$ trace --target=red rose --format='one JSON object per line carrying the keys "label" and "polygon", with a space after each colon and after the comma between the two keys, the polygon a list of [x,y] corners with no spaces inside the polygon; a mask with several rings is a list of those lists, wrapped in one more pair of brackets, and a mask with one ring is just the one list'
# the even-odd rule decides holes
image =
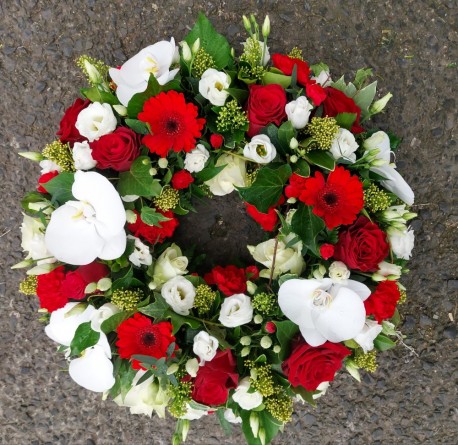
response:
{"label": "red rose", "polygon": [[65,278],[64,266],[60,266],[48,273],[37,276],[37,295],[39,299],[41,308],[46,308],[50,313],[65,306],[68,301],[68,297],[64,291],[62,284]]}
{"label": "red rose", "polygon": [[106,169],[111,168],[120,172],[129,170],[132,163],[140,154],[139,145],[140,147],[140,136],[130,129],[125,127],[119,127],[113,132],[103,136],[97,140],[93,141],[90,145],[93,159],[97,161],[97,167],[101,169]]}
{"label": "red rose", "polygon": [[42,174],[39,179],[38,182],[37,191],[41,193],[49,193],[43,185],[58,175],[60,173],[59,172],[55,170],[50,172]]}
{"label": "red rose", "polygon": [[382,323],[383,320],[391,318],[395,314],[396,305],[400,297],[399,287],[395,281],[386,280],[379,283],[376,289],[364,303],[367,315],[373,315],[378,323]]}
{"label": "red rose", "polygon": [[378,264],[384,260],[389,252],[389,245],[386,239],[386,234],[374,223],[364,216],[360,216],[352,225],[340,230],[339,235],[339,240],[335,247],[334,259],[344,262],[350,269],[360,270],[364,272],[375,272],[378,268]]}
{"label": "red rose", "polygon": [[88,100],[82,100],[81,98],[77,98],[72,106],[67,109],[60,123],[60,127],[58,132],[56,133],[59,137],[60,141],[64,143],[70,143],[71,146],[76,142],[81,142],[87,139],[81,135],[75,126],[79,113],[88,106],[91,102]]}
{"label": "red rose", "polygon": [[63,291],[69,299],[80,300],[85,297],[85,289],[88,284],[96,282],[105,277],[109,274],[109,269],[101,263],[94,262],[87,265],[81,266],[74,271],[68,272],[65,276],[62,286]]}
{"label": "red rose", "polygon": [[218,149],[222,146],[224,139],[222,135],[218,134],[212,134],[210,137],[210,143],[213,149]]}
{"label": "red rose", "polygon": [[247,280],[244,268],[238,268],[234,265],[230,265],[225,267],[217,266],[208,274],[204,276],[205,281],[210,285],[216,284],[219,290],[227,296],[246,292],[247,288],[246,282]]}
{"label": "red rose", "polygon": [[192,395],[192,399],[199,403],[207,405],[222,405],[227,401],[230,389],[237,388],[239,376],[236,371],[236,363],[234,358],[230,349],[224,351],[218,351],[212,361],[205,362],[204,366],[199,367],[194,383]]}
{"label": "red rose", "polygon": [[355,113],[357,116],[355,121],[351,129],[352,133],[360,133],[365,130],[359,125],[359,121],[361,113],[361,109],[356,105],[353,99],[348,97],[341,91],[331,87],[325,88],[327,96],[323,103],[323,115],[325,116],[334,117],[341,113]]}
{"label": "red rose", "polygon": [[285,90],[279,84],[271,84],[267,85],[249,85],[249,96],[247,106],[249,125],[248,136],[252,137],[260,133],[261,129],[271,123],[275,123],[278,127],[286,117],[285,107],[287,100]]}
{"label": "red rose", "polygon": [[289,358],[282,363],[282,369],[291,384],[295,387],[300,386],[304,387],[307,391],[314,391],[322,382],[333,381],[336,372],[341,368],[343,359],[347,356],[351,354],[351,351],[340,343],[335,343],[327,342],[322,345],[317,347],[313,347],[301,340],[300,342],[295,345]]}
{"label": "red rose", "polygon": [[87,284],[97,282],[103,278],[107,277],[110,273],[110,269],[105,265],[101,263],[97,262],[92,262],[92,263],[78,267],[76,270],[83,279]]}
{"label": "red rose", "polygon": [[248,280],[255,280],[259,278],[259,270],[257,266],[252,265],[245,268],[245,272]]}
{"label": "red rose", "polygon": [[189,172],[185,170],[182,170],[175,173],[174,174],[171,180],[172,187],[177,190],[184,189],[188,188],[190,184],[194,182],[194,178],[192,176]]}
{"label": "red rose", "polygon": [[128,225],[128,229],[134,236],[143,238],[151,244],[162,243],[167,238],[171,237],[179,223],[177,218],[176,218],[171,210],[164,212],[158,209],[156,210],[170,220],[159,222],[159,226],[152,226],[148,225],[142,221],[139,213],[135,209],[134,212],[137,216],[136,222]]}
{"label": "red rose", "polygon": [[334,253],[335,249],[335,246],[331,244],[325,243],[320,248],[320,254],[323,259],[326,260],[332,257]]}

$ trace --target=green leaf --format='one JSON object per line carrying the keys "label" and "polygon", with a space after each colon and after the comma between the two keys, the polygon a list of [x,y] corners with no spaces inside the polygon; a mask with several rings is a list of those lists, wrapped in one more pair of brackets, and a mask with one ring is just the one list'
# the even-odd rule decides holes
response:
{"label": "green leaf", "polygon": [[285,185],[292,173],[291,168],[287,163],[275,169],[264,167],[260,169],[254,182],[250,187],[244,187],[238,189],[241,196],[244,200],[253,205],[262,213],[267,213],[269,208],[277,203],[282,193],[284,185]]}
{"label": "green leaf", "polygon": [[133,369],[130,362],[119,357],[114,357],[114,369],[113,374],[115,378],[115,384],[109,391],[110,396],[114,398],[120,394],[123,400],[128,392],[132,386],[132,382],[138,370]]}
{"label": "green leaf", "polygon": [[348,372],[353,378],[359,382],[361,382],[361,379],[358,366],[356,365],[354,361],[350,359],[346,359],[345,362],[345,367]]}
{"label": "green leaf", "polygon": [[322,62],[319,62],[319,63],[311,65],[310,64],[310,69],[311,69],[315,77],[318,77],[319,75],[322,71],[329,72],[329,66]]}
{"label": "green leaf", "polygon": [[276,326],[276,336],[278,340],[281,347],[281,350],[279,354],[281,361],[288,357],[291,349],[291,344],[292,340],[299,331],[298,325],[288,320],[283,321],[275,321],[274,323]]}
{"label": "green leaf", "polygon": [[336,121],[339,126],[348,130],[350,130],[357,117],[357,113],[340,113],[335,116]]}
{"label": "green leaf", "polygon": [[296,132],[292,125],[291,121],[286,121],[279,127],[278,132],[278,137],[280,148],[283,153],[288,153],[291,151],[290,146],[290,142],[292,138],[296,136]]}
{"label": "green leaf", "polygon": [[333,157],[326,151],[320,150],[315,150],[310,152],[305,155],[305,159],[310,163],[331,171],[335,169],[335,161]]}
{"label": "green leaf", "polygon": [[253,413],[250,411],[242,410],[240,414],[242,421],[242,429],[248,445],[267,445],[273,440],[278,433],[283,423],[276,419],[270,414],[266,410],[254,413],[254,415],[258,416],[259,422],[259,428],[263,430],[265,434],[265,440],[263,443],[259,437],[259,433],[255,438],[250,423],[250,417]]}
{"label": "green leaf", "polygon": [[262,77],[262,81],[263,85],[276,84],[282,85],[281,86],[285,89],[289,87],[291,83],[291,76],[288,76],[283,74],[275,73],[271,71],[266,71]]}
{"label": "green leaf", "polygon": [[173,331],[171,332],[175,335],[184,324],[186,324],[192,328],[192,329],[196,329],[200,327],[201,326],[201,322],[197,320],[180,315],[176,313],[171,309],[170,309],[168,313],[167,318],[170,318],[171,322],[173,326]]}
{"label": "green leaf", "polygon": [[261,129],[260,133],[268,136],[273,144],[281,154],[285,155],[286,153],[287,152],[283,152],[282,147],[281,149],[280,144],[278,136],[278,127],[274,124],[269,124],[269,125]]}
{"label": "green leaf", "polygon": [[396,343],[386,336],[382,334],[379,334],[374,340],[374,345],[377,350],[381,351],[385,351],[390,349],[396,346]]}
{"label": "green leaf", "polygon": [[43,194],[42,194],[37,191],[31,191],[33,192],[28,192],[21,201],[21,205],[24,210],[28,212],[37,213],[38,211],[36,210],[32,210],[29,205],[35,203],[39,202],[41,203],[46,202],[50,205],[52,204],[45,198]]}
{"label": "green leaf", "polygon": [[226,330],[212,325],[206,325],[206,328],[209,334],[217,339],[219,343],[219,345],[222,350],[229,349],[231,348],[231,346],[226,340]]}
{"label": "green leaf", "polygon": [[124,321],[132,316],[135,312],[133,311],[123,311],[115,314],[110,317],[102,322],[101,327],[101,331],[106,334],[116,331],[117,327]]}
{"label": "green leaf", "polygon": [[303,159],[299,159],[297,163],[296,164],[292,164],[293,170],[295,173],[301,176],[305,177],[309,177],[310,175],[310,165]]}
{"label": "green leaf", "polygon": [[156,226],[161,227],[160,222],[170,221],[169,220],[171,219],[158,212],[153,208],[147,207],[142,207],[141,212],[141,220],[146,224],[152,226]]}
{"label": "green leaf", "polygon": [[225,408],[221,408],[217,410],[217,416],[221,426],[226,436],[231,436],[232,432],[232,428],[231,423],[226,420],[224,416],[224,414]]}
{"label": "green leaf", "polygon": [[368,78],[372,76],[372,69],[370,68],[364,69],[366,68],[362,68],[357,71],[355,76],[354,85],[359,89],[361,88],[364,83]]}
{"label": "green leaf", "polygon": [[133,119],[137,119],[138,115],[143,109],[144,103],[150,98],[155,96],[161,92],[161,87],[158,82],[155,76],[152,73],[149,78],[147,86],[144,92],[136,93],[138,94],[133,95],[128,104],[127,109],[128,114],[129,118]]}
{"label": "green leaf", "polygon": [[100,332],[94,331],[91,327],[91,322],[81,323],[76,330],[75,334],[71,342],[70,347],[71,351],[71,355],[79,355],[86,349],[90,347],[95,345],[99,340],[100,336]]}
{"label": "green leaf", "polygon": [[140,308],[139,311],[143,314],[158,320],[158,321],[167,319],[169,315],[170,310],[169,306],[163,297],[159,294],[155,292],[155,301],[147,306]]}
{"label": "green leaf", "polygon": [[222,35],[216,32],[216,31],[211,23],[203,13],[200,13],[197,21],[193,28],[185,38],[184,40],[191,46],[200,37],[200,45],[214,60],[216,68],[220,70],[226,67],[232,61],[231,50],[230,46],[226,38]]}
{"label": "green leaf", "polygon": [[235,99],[241,104],[244,104],[246,100],[248,97],[248,91],[244,89],[232,88],[225,89],[229,94],[231,96]]}
{"label": "green leaf", "polygon": [[81,89],[81,93],[88,99],[92,102],[107,103],[111,105],[116,105],[120,103],[117,97],[109,92],[101,91],[96,87],[86,88]]}
{"label": "green leaf", "polygon": [[124,276],[114,281],[112,285],[112,289],[113,291],[124,288],[125,289],[132,287],[143,287],[144,283],[141,281],[133,277],[133,270],[132,265],[128,270]]}
{"label": "green leaf", "polygon": [[225,168],[227,164],[226,164],[219,166],[215,166],[215,163],[213,158],[211,158],[206,167],[199,172],[195,173],[195,177],[199,179],[204,182],[209,180],[216,176],[219,173]]}
{"label": "green leaf", "polygon": [[150,130],[148,124],[142,121],[135,119],[126,119],[125,121],[126,125],[132,129],[135,132],[143,135],[150,134]]}
{"label": "green leaf", "polygon": [[321,230],[323,230],[325,226],[324,220],[312,213],[312,206],[310,206],[300,203],[297,210],[294,214],[292,220],[291,225],[293,232],[299,236],[303,242],[305,247],[312,252],[315,256],[320,257],[319,250],[316,239]]}
{"label": "green leaf", "polygon": [[296,387],[291,387],[292,391],[296,394],[300,395],[305,402],[306,402],[313,407],[316,407],[316,402],[314,398],[313,400],[313,395],[321,392],[319,391],[308,391],[304,388],[302,386],[298,386]]}
{"label": "green leaf", "polygon": [[72,188],[74,181],[74,173],[66,172],[62,172],[52,179],[46,183],[46,189],[52,197],[52,201],[57,203],[61,205],[70,200],[74,200],[75,199],[72,194]]}
{"label": "green leaf", "polygon": [[131,195],[135,195],[147,197],[158,196],[161,192],[162,188],[160,183],[157,179],[153,179],[149,172],[151,167],[151,160],[146,156],[140,156],[133,162],[129,171],[120,173],[117,189],[121,196]]}
{"label": "green leaf", "polygon": [[353,98],[357,106],[361,107],[361,115],[364,119],[369,113],[369,107],[374,99],[376,94],[377,80],[364,88],[360,90],[355,94]]}

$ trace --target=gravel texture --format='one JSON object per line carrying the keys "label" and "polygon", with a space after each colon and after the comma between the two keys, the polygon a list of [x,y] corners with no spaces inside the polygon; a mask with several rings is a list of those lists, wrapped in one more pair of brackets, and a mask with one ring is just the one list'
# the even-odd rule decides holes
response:
{"label": "gravel texture", "polygon": [[[255,12],[260,19],[269,12],[272,24],[271,48],[281,52],[295,45],[303,48],[308,61],[328,63],[335,77],[342,72],[350,76],[360,67],[371,66],[380,82],[380,95],[390,91],[394,94],[387,113],[378,116],[374,124],[397,133],[405,138],[396,156],[399,170],[417,193],[415,208],[420,217],[412,223],[418,236],[410,273],[403,281],[408,289],[408,302],[402,306],[403,332],[408,336],[406,343],[416,354],[403,347],[380,355],[380,367],[374,375],[364,375],[361,385],[342,372],[315,409],[298,406],[292,422],[274,444],[456,444],[457,429],[457,367],[456,330],[458,282],[456,180],[458,176],[456,135],[457,3],[453,0],[334,1],[330,0],[300,1],[178,1],[8,0],[0,2],[0,183],[2,187],[0,285],[1,311],[0,360],[0,443],[11,445],[56,445],[169,444],[175,422],[129,415],[129,411],[79,387],[65,374],[65,362],[37,319],[37,299],[22,296],[16,289],[24,274],[9,267],[22,259],[19,230],[21,219],[19,199],[36,185],[38,166],[17,156],[19,151],[40,149],[53,139],[61,114],[73,101],[84,81],[73,60],[83,52],[117,66],[148,44],[172,36],[179,42],[202,9],[238,50],[244,37],[241,14]],[[218,204],[204,225],[216,237],[219,250],[223,242],[237,247],[251,232],[242,216],[233,218],[227,204]],[[243,438],[236,427],[231,437],[224,437],[214,416],[193,423],[188,444],[241,444]]]}

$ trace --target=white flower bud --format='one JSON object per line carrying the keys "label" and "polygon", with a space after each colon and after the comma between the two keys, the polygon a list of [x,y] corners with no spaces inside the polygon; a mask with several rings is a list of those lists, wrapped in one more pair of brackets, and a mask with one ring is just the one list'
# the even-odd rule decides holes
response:
{"label": "white flower bud", "polygon": [[271,347],[272,345],[272,339],[268,336],[263,336],[261,339],[260,344],[262,348],[267,349]]}
{"label": "white flower bud", "polygon": [[245,356],[249,355],[250,351],[250,347],[246,346],[248,347],[244,347],[241,352],[241,357],[245,357]]}
{"label": "white flower bud", "polygon": [[131,210],[126,210],[126,219],[128,223],[133,224],[136,222],[137,218],[137,214]]}
{"label": "white flower bud", "polygon": [[303,129],[307,124],[309,120],[311,112],[313,109],[313,105],[310,104],[305,96],[301,96],[296,99],[286,104],[285,109],[288,119],[292,123],[293,128],[298,129]]}
{"label": "white flower bud", "polygon": [[193,54],[195,54],[199,51],[200,47],[200,38],[197,38],[195,42],[193,44],[191,49]]}
{"label": "white flower bud", "polygon": [[191,49],[186,41],[182,41],[180,44],[182,48],[182,55],[183,59],[185,62],[189,62],[192,60],[192,56]]}
{"label": "white flower bud", "polygon": [[89,294],[94,293],[97,289],[97,283],[93,282],[91,283],[89,283],[85,288],[84,292],[85,294]]}
{"label": "white flower bud", "polygon": [[267,38],[269,36],[270,32],[270,20],[268,15],[266,15],[264,22],[262,26],[262,34],[264,38]]}
{"label": "white flower bud", "polygon": [[112,280],[109,278],[103,278],[97,282],[97,289],[103,292],[104,292],[110,289],[112,284]]}
{"label": "white flower bud", "polygon": [[251,343],[251,338],[248,336],[245,336],[241,337],[240,341],[239,341],[241,345],[245,346],[249,346]]}
{"label": "white flower bud", "polygon": [[298,157],[296,155],[292,155],[290,158],[290,162],[292,163],[296,163],[298,161]]}
{"label": "white flower bud", "polygon": [[160,158],[158,161],[158,163],[159,167],[164,169],[167,168],[168,164],[168,160],[165,158]]}
{"label": "white flower bud", "polygon": [[260,314],[256,314],[258,315],[255,315],[254,319],[254,323],[259,324],[261,324],[263,322],[263,318]]}
{"label": "white flower bud", "polygon": [[37,152],[32,152],[28,151],[30,152],[19,152],[18,154],[23,157],[36,162],[39,162],[45,159],[43,155],[41,153]]}
{"label": "white flower bud", "polygon": [[187,360],[185,367],[187,373],[192,377],[196,377],[199,366],[198,362],[196,358],[192,358],[192,359]]}
{"label": "white flower bud", "polygon": [[149,173],[151,176],[155,176],[158,172],[156,168],[152,167],[151,169],[150,167]]}
{"label": "white flower bud", "polygon": [[175,374],[178,371],[179,367],[177,363],[172,363],[167,369],[166,374],[169,375]]}
{"label": "white flower bud", "polygon": [[127,107],[126,107],[123,105],[117,104],[119,105],[113,105],[113,109],[122,117],[127,116]]}
{"label": "white flower bud", "polygon": [[299,145],[299,144],[296,138],[293,137],[290,141],[289,145],[291,149],[296,150]]}
{"label": "white flower bud", "polygon": [[256,437],[258,436],[259,428],[259,418],[256,412],[252,412],[249,420],[250,426],[252,430],[253,436]]}
{"label": "white flower bud", "polygon": [[101,83],[102,82],[102,78],[99,72],[96,67],[89,62],[85,57],[83,61],[84,68],[88,76],[90,81],[95,84]]}
{"label": "white flower bud", "polygon": [[279,345],[275,345],[273,349],[273,352],[278,354],[281,350],[281,346]]}
{"label": "white flower bud", "polygon": [[253,295],[255,292],[257,288],[257,286],[252,282],[251,281],[247,281],[247,290],[250,295]]}

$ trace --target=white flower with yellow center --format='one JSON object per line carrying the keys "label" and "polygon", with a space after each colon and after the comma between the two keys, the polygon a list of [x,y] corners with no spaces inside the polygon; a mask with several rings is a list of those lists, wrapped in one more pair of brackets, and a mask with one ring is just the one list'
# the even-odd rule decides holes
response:
{"label": "white flower with yellow center", "polygon": [[211,103],[216,106],[223,106],[229,94],[226,90],[230,87],[231,79],[229,75],[221,71],[219,71],[213,68],[209,68],[203,73],[199,82],[199,93]]}
{"label": "white flower with yellow center", "polygon": [[243,153],[244,157],[254,162],[262,164],[266,164],[272,161],[275,157],[277,153],[275,147],[272,143],[270,139],[267,135],[255,135],[249,143],[245,145]]}
{"label": "white flower with yellow center", "polygon": [[185,278],[181,276],[177,276],[167,281],[162,287],[161,292],[162,296],[171,307],[174,312],[183,316],[189,315],[190,310],[193,306],[196,293],[193,284]]}

